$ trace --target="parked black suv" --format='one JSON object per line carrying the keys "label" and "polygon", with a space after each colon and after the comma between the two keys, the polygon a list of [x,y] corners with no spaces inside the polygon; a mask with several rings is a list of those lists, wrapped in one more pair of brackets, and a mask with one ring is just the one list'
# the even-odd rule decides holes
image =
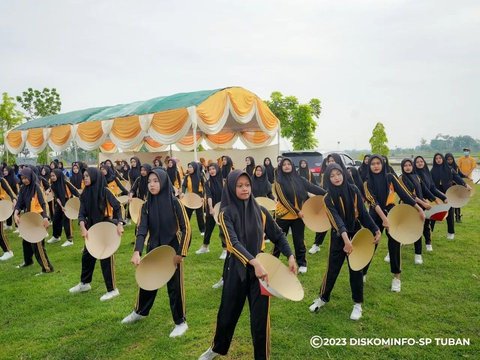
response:
{"label": "parked black suv", "polygon": [[[308,162],[309,168],[317,180],[321,172],[321,166],[324,158],[328,156],[332,151],[323,154],[317,151],[313,150],[306,150],[302,151],[296,151],[282,152],[281,156],[291,158],[296,168],[298,169],[300,160],[305,160]],[[356,162],[347,154],[342,152],[335,152],[339,154],[343,162],[346,167],[354,166],[358,167]]]}

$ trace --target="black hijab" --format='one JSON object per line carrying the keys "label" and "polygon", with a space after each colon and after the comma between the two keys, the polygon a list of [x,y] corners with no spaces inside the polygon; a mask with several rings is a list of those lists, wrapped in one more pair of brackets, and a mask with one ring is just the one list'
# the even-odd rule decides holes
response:
{"label": "black hijab", "polygon": [[115,181],[116,177],[115,171],[110,165],[109,167],[106,163],[99,168],[102,169],[106,170],[107,174],[105,175],[106,181],[107,184],[112,183],[110,182]]}
{"label": "black hijab", "polygon": [[201,182],[201,175],[202,177],[201,170],[201,165],[194,161],[192,161],[187,165],[191,165],[194,170],[194,171],[191,175],[189,172],[189,176],[191,180],[192,184],[192,191],[196,193],[200,192],[199,191],[199,186]]}
{"label": "black hijab", "polygon": [[30,205],[33,198],[38,188],[38,179],[35,173],[31,167],[24,167],[21,171],[21,175],[22,177],[26,177],[29,181],[29,185],[22,185],[22,189],[25,202],[26,206],[26,207],[27,208],[22,210],[30,211]]}
{"label": "black hijab", "polygon": [[[303,159],[299,161],[299,165],[298,172],[299,170],[299,175],[304,178],[308,181],[310,182],[310,171],[308,162],[304,159]],[[306,167],[304,168],[302,168],[301,164],[303,161],[306,165]]]}
{"label": "black hijab", "polygon": [[[413,162],[410,158],[406,158],[402,160],[401,165],[401,170],[402,174],[401,179],[409,191],[413,193],[415,190],[415,194],[418,198],[423,199],[423,193],[419,179],[418,175],[415,172],[415,167],[413,166]],[[407,174],[404,170],[404,165],[409,161],[412,165],[412,172]]]}
{"label": "black hijab", "polygon": [[[447,161],[447,164],[456,172],[459,173],[459,171],[458,166],[452,153],[446,153],[445,156],[445,161]],[[448,162],[448,158],[452,158],[453,161],[451,165]]]}
{"label": "black hijab", "polygon": [[129,160],[131,161],[133,158],[136,162],[136,166],[134,168],[133,165],[130,169],[128,174],[130,182],[133,184],[135,181],[140,175],[140,171],[141,163],[138,157],[133,157]]}
{"label": "black hijab", "polygon": [[250,161],[250,165],[247,165],[245,169],[246,172],[251,176],[253,176],[253,174],[255,167],[255,161],[253,157],[249,156],[245,159],[249,159]]}
{"label": "black hijab", "polygon": [[106,196],[107,186],[105,178],[99,169],[95,168],[87,168],[86,172],[89,174],[91,184],[88,187],[85,183],[85,187],[80,197],[81,202],[84,204],[89,226],[93,225],[104,220],[105,216],[106,200],[107,202]]}
{"label": "black hijab", "polygon": [[53,172],[55,175],[57,179],[55,182],[51,181],[51,188],[56,198],[60,200],[63,206],[65,205],[66,201],[67,194],[66,191],[66,185],[64,175],[61,169],[59,168],[58,168],[53,170]]}
{"label": "black hijab", "polygon": [[[269,181],[268,180],[266,171],[264,166],[260,165],[257,165],[254,170],[252,181],[252,193],[254,197],[265,197],[272,192],[271,185]],[[257,177],[256,172],[257,172],[257,168],[261,168],[262,174],[260,177]]]}
{"label": "black hijab", "polygon": [[[436,153],[433,158],[433,163],[431,171],[432,178],[434,183],[437,188],[443,188],[443,190],[447,190],[451,185],[453,178],[452,170],[441,153]],[[443,161],[441,165],[438,165],[435,160],[436,156],[441,156]]]}
{"label": "black hijab", "polygon": [[[374,192],[373,196],[374,195],[382,209],[385,208],[390,190],[389,189],[387,170],[383,156],[375,154],[372,154],[370,157],[368,166],[369,174],[368,172],[367,182],[369,189]],[[371,164],[373,159],[379,159],[382,165],[382,170],[377,174],[373,173],[371,169]]]}
{"label": "black hijab", "polygon": [[350,184],[354,184],[354,181],[352,177],[349,172],[348,172],[340,155],[336,153],[332,153],[327,156],[327,161],[329,157],[333,158],[336,164],[337,164],[342,168],[342,172],[346,178],[346,179]]}
{"label": "black hijab", "polygon": [[389,160],[387,156],[382,156],[384,159],[385,164],[387,172],[397,177],[397,175],[395,171],[391,166],[389,163]]}
{"label": "black hijab", "polygon": [[233,226],[238,239],[250,254],[255,257],[261,250],[264,235],[261,209],[254,199],[253,194],[246,200],[240,200],[236,195],[236,185],[239,178],[243,175],[247,176],[251,184],[252,183],[250,175],[243,171],[239,170],[234,170],[228,175],[225,187],[223,189],[221,206],[221,210],[228,213],[233,222]]}
{"label": "black hijab", "polygon": [[368,154],[364,156],[362,163],[359,168],[358,170],[361,177],[362,181],[365,181],[367,178],[369,172],[368,168],[368,164],[365,164],[365,159],[368,157],[370,157],[370,154]]}
{"label": "black hijab", "polygon": [[[422,156],[416,156],[413,161],[413,164],[415,172],[425,184],[426,187],[430,189],[433,184],[433,180],[426,161],[425,160]],[[418,168],[416,164],[417,160],[419,158],[423,160],[425,165],[422,169]]]}
{"label": "black hijab", "polygon": [[[82,172],[79,164],[77,163],[73,163],[72,165],[72,169],[71,174],[70,181],[74,187],[75,186],[77,189],[81,189],[83,178]],[[76,167],[78,168],[78,172],[76,174],[73,170],[75,166]]]}
{"label": "black hijab", "polygon": [[163,169],[155,168],[147,174],[147,180],[150,174],[154,174],[158,179],[160,183],[160,192],[156,195],[152,195],[149,191],[148,193],[146,202],[144,205],[147,211],[150,237],[150,244],[154,247],[159,244],[162,245],[170,244],[176,237],[178,227],[174,202],[177,201],[174,196],[174,190],[172,184],[169,180],[167,173]]}
{"label": "black hijab", "polygon": [[222,177],[219,166],[215,163],[213,163],[208,166],[208,170],[212,167],[214,167],[216,171],[216,175],[214,176],[210,175],[209,179],[207,181],[207,185],[210,189],[212,196],[212,203],[215,207],[215,204],[221,201],[222,196],[223,184]]}
{"label": "black hijab", "polygon": [[228,156],[222,156],[222,161],[223,163],[223,159],[226,159],[226,164],[224,165],[222,164],[221,171],[223,180],[224,179],[226,179],[229,173],[232,171],[233,167],[233,163],[232,159]]}
{"label": "black hijab", "polygon": [[361,177],[359,172],[355,166],[350,166],[348,169],[349,172],[354,181],[355,186],[359,189],[363,197],[365,197],[364,187],[363,185],[363,181]]}
{"label": "black hijab", "polygon": [[121,171],[122,176],[124,179],[128,179],[128,175],[130,170],[130,167],[126,161],[122,161],[121,166],[120,173]]}
{"label": "black hijab", "polygon": [[[355,203],[355,185],[349,184],[346,180],[346,173],[338,163],[328,165],[325,171],[323,182],[328,195],[331,199],[338,213],[343,219],[348,232],[352,232],[355,231],[355,216],[356,212]],[[341,172],[343,176],[343,180],[342,185],[336,186],[331,182],[330,177],[332,170],[337,170]],[[361,198],[356,200],[361,202]]]}
{"label": "black hijab", "polygon": [[148,175],[144,176],[140,175],[137,193],[139,198],[143,200],[147,197],[148,193],[148,177],[153,167],[149,164],[145,164],[141,165],[141,169],[144,168],[147,174]]}
{"label": "black hijab", "polygon": [[[303,204],[308,198],[308,193],[305,189],[302,179],[298,174],[296,170],[292,160],[286,157],[281,160],[281,161],[277,169],[277,176],[276,181],[280,186],[283,194],[286,198],[291,204],[295,204],[295,198],[296,196],[298,208],[301,208]],[[283,164],[287,161],[292,164],[292,171],[289,173],[285,173],[283,170]]]}
{"label": "black hijab", "polygon": [[19,183],[19,179],[15,175],[14,169],[8,166],[4,169],[7,169],[8,173],[6,176],[4,176],[5,179],[11,188],[14,193],[14,194],[18,194],[17,184]]}
{"label": "black hijab", "polygon": [[167,164],[167,171],[166,169],[169,178],[172,184],[174,184],[177,179],[179,185],[181,182],[180,175],[177,168],[177,164],[175,160],[172,158],[171,158],[167,161],[170,162],[172,162],[172,167],[168,167],[168,162]]}
{"label": "black hijab", "polygon": [[[274,181],[274,167],[270,158],[268,157],[267,156],[264,160],[264,166],[267,174],[268,180],[272,185]],[[269,163],[267,166],[266,161],[268,158]]]}

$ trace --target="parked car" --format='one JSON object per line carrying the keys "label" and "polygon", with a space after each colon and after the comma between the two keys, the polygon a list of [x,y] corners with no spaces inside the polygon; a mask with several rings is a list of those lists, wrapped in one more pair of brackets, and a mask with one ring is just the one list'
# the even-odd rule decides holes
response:
{"label": "parked car", "polygon": [[323,155],[320,152],[312,150],[306,150],[302,151],[296,151],[282,152],[281,156],[291,158],[296,168],[298,169],[300,160],[304,160],[308,161],[309,169],[318,180],[323,159]]}
{"label": "parked car", "polygon": [[[332,151],[324,153],[323,154],[317,151],[313,150],[305,150],[301,151],[294,151],[282,152],[282,156],[291,158],[297,170],[298,170],[300,160],[305,160],[308,162],[310,170],[317,180],[320,175],[321,171],[321,166],[324,158],[336,151]],[[349,155],[343,152],[335,152],[339,154],[343,162],[346,167],[354,166],[358,168],[359,165],[361,165],[361,161],[356,161],[352,159]]]}

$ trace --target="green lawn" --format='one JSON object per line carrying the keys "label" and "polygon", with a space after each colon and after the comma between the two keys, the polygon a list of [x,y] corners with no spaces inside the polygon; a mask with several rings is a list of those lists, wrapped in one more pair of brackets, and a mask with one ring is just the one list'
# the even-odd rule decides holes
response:
{"label": "green lawn", "polygon": [[[330,301],[318,314],[310,314],[308,307],[317,294],[326,266],[328,240],[317,255],[308,255],[308,273],[300,277],[305,289],[305,299],[298,303],[273,299],[271,309],[272,339],[272,359],[312,359],[316,358],[343,359],[428,359],[479,358],[480,348],[480,273],[479,264],[480,246],[479,225],[480,196],[477,195],[464,210],[463,224],[456,224],[456,237],[454,241],[446,241],[446,223],[438,223],[433,236],[433,253],[424,253],[424,265],[413,265],[413,246],[404,247],[402,253],[403,270],[401,294],[389,292],[391,277],[388,264],[383,261],[386,251],[386,239],[383,238],[371,267],[365,290],[363,318],[357,322],[350,321],[349,317],[352,307],[346,263],[339,277]],[[218,260],[221,251],[220,242],[216,236],[213,240],[210,254],[194,255],[202,240],[193,220],[194,237],[189,256],[185,259],[188,332],[183,338],[171,339],[167,336],[173,328],[166,289],[160,290],[150,316],[141,322],[128,326],[121,325],[120,320],[131,311],[136,297],[136,286],[133,267],[129,262],[133,246],[133,228],[128,226],[123,238],[123,243],[116,256],[116,275],[120,296],[104,304],[98,300],[105,291],[101,270],[98,263],[92,284],[92,291],[77,295],[69,294],[68,289],[79,282],[82,241],[78,236],[78,226],[74,246],[62,249],[59,243],[47,246],[49,256],[55,268],[55,273],[37,277],[32,276],[40,270],[38,264],[19,270],[14,266],[22,261],[21,241],[16,235],[6,232],[15,253],[14,259],[0,263],[0,301],[2,312],[0,319],[0,359],[196,359],[212,342],[221,291],[210,288],[221,276],[222,261]],[[310,345],[310,338],[316,334],[324,338],[344,338],[348,341],[359,338],[470,338],[470,346],[441,346],[432,344],[427,346],[325,346],[314,350]],[[239,323],[227,359],[249,359],[253,357],[249,325],[247,304]],[[308,248],[313,243],[313,233],[308,232],[306,240]]]}

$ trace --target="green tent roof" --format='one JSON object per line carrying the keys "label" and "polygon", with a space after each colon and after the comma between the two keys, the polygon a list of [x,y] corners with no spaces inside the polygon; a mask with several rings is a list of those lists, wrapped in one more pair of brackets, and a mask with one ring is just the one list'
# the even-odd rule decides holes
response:
{"label": "green tent roof", "polygon": [[163,97],[159,97],[144,101],[139,101],[127,104],[122,104],[111,106],[92,108],[54,115],[29,121],[16,127],[14,130],[25,130],[35,128],[42,128],[51,127],[68,124],[76,124],[89,121],[107,120],[134,115],[141,115],[153,113],[199,105],[209,97],[215,93],[224,89],[224,88],[212,90],[205,90],[187,93],[180,93]]}

